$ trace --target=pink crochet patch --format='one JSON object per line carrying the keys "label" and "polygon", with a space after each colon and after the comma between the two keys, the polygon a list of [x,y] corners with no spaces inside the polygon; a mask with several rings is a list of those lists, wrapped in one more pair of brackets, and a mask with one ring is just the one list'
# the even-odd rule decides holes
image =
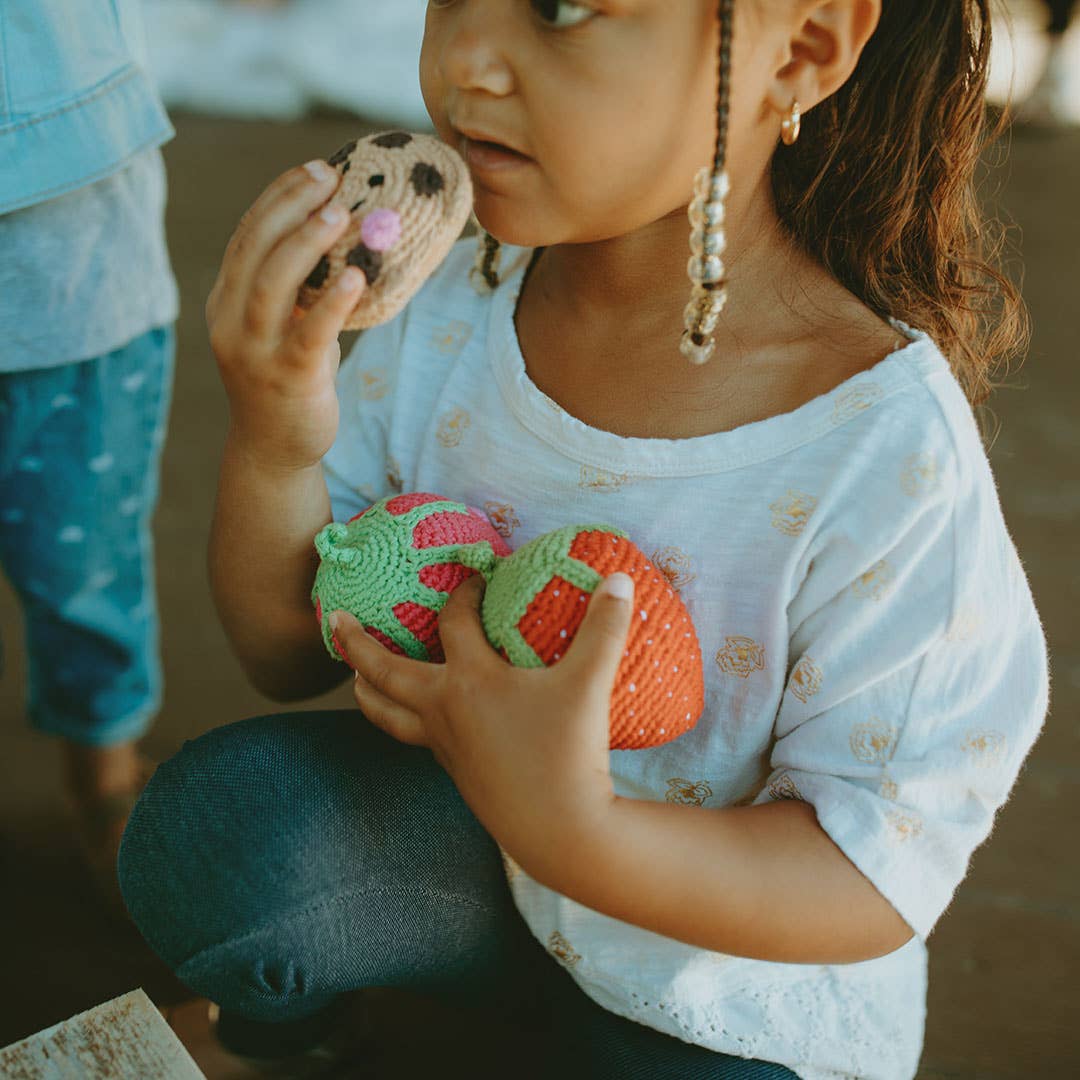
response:
{"label": "pink crochet patch", "polygon": [[363,220],[361,230],[361,239],[366,246],[373,251],[383,252],[392,248],[400,240],[402,226],[399,214],[391,209],[382,208],[371,211]]}
{"label": "pink crochet patch", "polygon": [[443,662],[445,658],[438,634],[438,613],[422,605],[407,601],[394,606],[393,611],[399,622],[409,630],[427,648],[431,662]]}
{"label": "pink crochet patch", "polygon": [[423,584],[437,591],[449,593],[459,586],[466,578],[475,574],[475,570],[456,563],[440,563],[422,567],[419,572],[419,578]]}
{"label": "pink crochet patch", "polygon": [[467,544],[486,540],[490,542],[497,535],[489,523],[472,515],[453,511],[439,511],[431,514],[426,518],[417,523],[413,530],[413,547],[424,548],[453,544]]}
{"label": "pink crochet patch", "polygon": [[444,501],[442,496],[428,493],[414,492],[397,496],[387,501],[385,505],[386,512],[394,516],[401,516],[417,506],[431,502]]}
{"label": "pink crochet patch", "polygon": [[371,625],[365,625],[364,628],[367,633],[378,641],[388,650],[398,655],[407,655],[405,651],[384,633],[377,628]]}

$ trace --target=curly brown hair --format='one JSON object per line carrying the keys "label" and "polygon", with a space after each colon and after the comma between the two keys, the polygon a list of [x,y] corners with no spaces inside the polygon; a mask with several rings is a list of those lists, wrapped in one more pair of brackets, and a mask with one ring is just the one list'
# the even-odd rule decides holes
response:
{"label": "curly brown hair", "polygon": [[992,378],[999,365],[1025,350],[1029,330],[1027,313],[1017,288],[1001,269],[1005,228],[981,207],[976,184],[983,151],[1002,129],[988,120],[985,92],[991,37],[989,0],[884,0],[880,22],[846,85],[803,117],[801,141],[774,154],[771,177],[780,218],[799,243],[870,308],[928,332],[942,349],[972,406],[982,405],[997,385]]}

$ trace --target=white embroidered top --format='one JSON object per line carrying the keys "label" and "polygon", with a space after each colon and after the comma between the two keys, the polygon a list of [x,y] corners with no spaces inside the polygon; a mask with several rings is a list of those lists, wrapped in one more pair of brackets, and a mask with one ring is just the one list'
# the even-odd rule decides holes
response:
{"label": "white embroidered top", "polygon": [[364,334],[339,373],[341,427],[325,465],[336,520],[346,520],[378,498],[402,491],[433,491],[483,509],[512,548],[560,525],[604,521],[624,529],[679,591],[694,621],[705,658],[705,715],[692,731],[660,748],[611,752],[611,767],[618,795],[716,808],[742,801],[804,799],[814,806],[822,827],[917,932],[908,944],[886,957],[848,965],[783,964],[746,959],[696,948],[597,913],[541,886],[506,858],[509,886],[528,927],[592,999],[615,1013],[716,1051],[784,1063],[806,1080],[852,1076],[889,1080],[914,1077],[923,1039],[927,936],[964,876],[972,850],[985,839],[1045,718],[1049,691],[1046,643],[1024,571],[1003,519],[994,481],[970,408],[944,357],[927,336],[909,330],[910,344],[795,410],[723,432],[681,440],[627,438],[588,426],[563,410],[529,380],[512,321],[528,253],[507,248],[503,285],[483,297],[468,282],[474,247],[464,240],[397,320]]}

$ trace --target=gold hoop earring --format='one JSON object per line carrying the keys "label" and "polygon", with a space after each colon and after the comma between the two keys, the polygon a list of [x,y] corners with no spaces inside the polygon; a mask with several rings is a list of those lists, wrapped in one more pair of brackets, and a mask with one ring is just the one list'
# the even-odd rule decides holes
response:
{"label": "gold hoop earring", "polygon": [[788,116],[781,121],[781,139],[785,146],[792,146],[799,138],[801,127],[801,109],[797,100],[793,100]]}

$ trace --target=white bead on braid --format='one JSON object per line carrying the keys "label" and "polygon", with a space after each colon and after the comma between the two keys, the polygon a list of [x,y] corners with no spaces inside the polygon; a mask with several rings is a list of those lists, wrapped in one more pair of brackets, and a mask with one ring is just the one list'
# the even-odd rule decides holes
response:
{"label": "white bead on braid", "polygon": [[730,78],[730,55],[733,0],[718,0],[720,42],[718,62],[717,127],[716,147],[712,165],[703,167],[695,178],[694,197],[689,206],[688,214],[691,227],[688,272],[692,285],[691,299],[684,311],[684,331],[680,343],[680,352],[691,362],[699,365],[708,361],[715,348],[714,333],[727,300],[726,271],[722,257],[726,244],[724,228],[726,200],[730,186],[725,166]]}

